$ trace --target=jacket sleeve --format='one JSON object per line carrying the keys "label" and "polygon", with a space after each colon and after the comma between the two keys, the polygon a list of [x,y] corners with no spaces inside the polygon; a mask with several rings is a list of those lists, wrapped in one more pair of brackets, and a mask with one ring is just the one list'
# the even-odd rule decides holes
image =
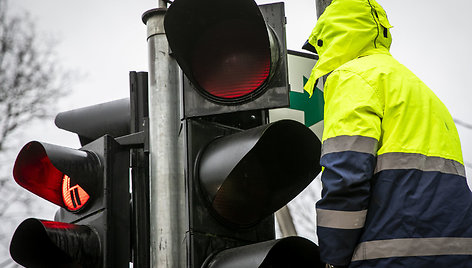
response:
{"label": "jacket sleeve", "polygon": [[349,264],[354,250],[359,240],[366,217],[370,192],[370,181],[373,176],[376,160],[376,154],[381,131],[381,120],[383,112],[383,104],[378,92],[360,76],[355,73],[343,70],[334,72],[329,76],[325,86],[325,116],[321,164],[324,168],[321,178],[323,187],[321,200],[316,203],[317,219],[317,232],[319,240],[321,257],[323,261],[335,265],[345,265]]}

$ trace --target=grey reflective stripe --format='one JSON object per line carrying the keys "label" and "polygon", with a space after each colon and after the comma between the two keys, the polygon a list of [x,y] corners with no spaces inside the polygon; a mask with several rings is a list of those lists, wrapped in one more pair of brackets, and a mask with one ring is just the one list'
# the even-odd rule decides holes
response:
{"label": "grey reflective stripe", "polygon": [[329,210],[316,208],[317,216],[317,226],[333,228],[344,229],[356,229],[363,228],[366,218],[367,210],[355,211],[349,211]]}
{"label": "grey reflective stripe", "polygon": [[382,240],[363,242],[358,245],[354,252],[352,259],[352,261],[358,261],[382,258],[401,257],[424,256],[447,255],[472,255],[472,238],[443,237],[445,238],[408,238],[398,239]]}
{"label": "grey reflective stripe", "polygon": [[456,161],[439,157],[429,157],[421,154],[409,153],[402,153],[397,152],[393,153],[387,153],[377,156],[377,163],[375,173],[385,170],[398,169],[416,169],[424,171],[435,171],[450,174],[459,175],[465,177],[465,167],[460,163]]}
{"label": "grey reflective stripe", "polygon": [[344,136],[339,136],[327,139],[323,142],[322,149],[322,156],[329,153],[342,152],[347,151],[351,151],[371,154],[375,156],[377,153],[378,145],[378,141],[374,138],[362,136],[350,136],[342,135]]}

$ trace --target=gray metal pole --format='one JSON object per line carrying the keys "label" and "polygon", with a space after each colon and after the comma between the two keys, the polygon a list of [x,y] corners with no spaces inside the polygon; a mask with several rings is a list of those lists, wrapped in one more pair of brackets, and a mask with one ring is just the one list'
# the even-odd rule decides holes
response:
{"label": "gray metal pole", "polygon": [[331,2],[333,0],[316,0],[316,5],[317,17],[319,18],[326,8]]}
{"label": "gray metal pole", "polygon": [[149,95],[150,151],[150,227],[151,267],[184,267],[186,263],[186,246],[184,238],[186,227],[186,218],[184,171],[183,136],[180,132],[181,121],[180,116],[179,69],[175,60],[169,55],[170,51],[164,29],[163,22],[166,8],[158,8],[146,12],[142,17],[147,26],[149,57],[149,78],[150,82]]}
{"label": "gray metal pole", "polygon": [[162,0],[158,0],[158,4],[157,7],[160,8],[166,8],[167,6],[166,1]]}

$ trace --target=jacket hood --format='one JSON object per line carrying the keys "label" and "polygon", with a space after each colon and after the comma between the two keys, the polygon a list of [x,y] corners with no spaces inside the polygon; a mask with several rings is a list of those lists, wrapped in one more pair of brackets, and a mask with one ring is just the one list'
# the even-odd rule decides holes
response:
{"label": "jacket hood", "polygon": [[389,30],[392,27],[388,21],[386,13],[382,7],[374,0],[333,0],[323,13],[319,18],[308,40],[318,53],[319,59],[313,69],[309,79],[304,88],[311,96],[317,79],[331,72],[345,63],[361,56],[380,53],[389,53],[389,51],[392,40]]}

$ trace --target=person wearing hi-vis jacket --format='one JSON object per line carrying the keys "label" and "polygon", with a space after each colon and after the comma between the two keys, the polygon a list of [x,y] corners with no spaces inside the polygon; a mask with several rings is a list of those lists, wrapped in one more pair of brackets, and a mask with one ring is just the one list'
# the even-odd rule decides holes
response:
{"label": "person wearing hi-vis jacket", "polygon": [[304,89],[311,95],[318,79],[326,77],[324,88],[324,127],[321,163],[323,167],[322,180],[322,198],[316,203],[317,227],[321,257],[328,267],[472,267],[472,195],[466,181],[460,141],[453,119],[445,106],[426,85],[409,70],[393,58],[389,51],[392,40],[389,23],[385,10],[374,0],[333,0],[319,18],[304,48],[314,51],[320,56]]}

